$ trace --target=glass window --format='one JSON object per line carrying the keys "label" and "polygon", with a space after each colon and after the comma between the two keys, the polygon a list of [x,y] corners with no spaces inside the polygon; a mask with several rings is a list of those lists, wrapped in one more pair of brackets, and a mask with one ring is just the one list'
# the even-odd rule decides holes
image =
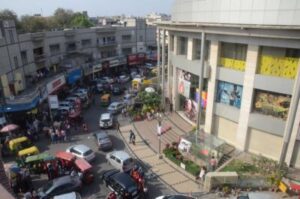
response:
{"label": "glass window", "polygon": [[243,44],[231,43],[227,43],[223,42],[221,45],[221,57],[226,58],[228,58],[240,60],[246,60],[247,49],[247,45]]}
{"label": "glass window", "polygon": [[226,82],[220,81],[218,83],[217,96],[216,102],[217,100],[217,102],[240,108],[241,104],[241,100],[243,88],[242,86]]}
{"label": "glass window", "polygon": [[265,91],[257,90],[255,91],[254,106],[254,111],[267,115],[269,115],[286,120],[287,118],[291,100],[291,96],[278,93],[269,92]]}
{"label": "glass window", "polygon": [[179,39],[180,43],[179,54],[182,55],[187,55],[187,38],[185,37],[180,37]]}

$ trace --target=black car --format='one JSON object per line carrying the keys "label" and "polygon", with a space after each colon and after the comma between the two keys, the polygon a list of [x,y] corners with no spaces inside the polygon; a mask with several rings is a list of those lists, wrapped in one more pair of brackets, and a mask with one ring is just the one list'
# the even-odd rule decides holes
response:
{"label": "black car", "polygon": [[138,187],[134,180],[133,180],[129,174],[120,171],[116,169],[112,169],[107,171],[102,174],[102,178],[105,183],[106,187],[107,187],[112,191],[116,192],[121,198],[128,199],[137,199],[142,197],[142,193],[138,190]]}
{"label": "black car", "polygon": [[123,92],[123,88],[119,85],[113,85],[112,90],[112,94],[117,95],[121,95]]}
{"label": "black car", "polygon": [[38,190],[38,195],[40,199],[47,199],[52,197],[56,195],[67,193],[74,191],[80,191],[82,186],[82,183],[79,176],[63,176],[50,181],[46,184],[40,188]]}

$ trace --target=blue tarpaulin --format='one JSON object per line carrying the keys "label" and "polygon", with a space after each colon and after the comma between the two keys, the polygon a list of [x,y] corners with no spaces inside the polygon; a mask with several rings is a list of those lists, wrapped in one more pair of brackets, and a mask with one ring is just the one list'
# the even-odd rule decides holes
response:
{"label": "blue tarpaulin", "polygon": [[12,112],[25,111],[30,110],[34,108],[38,105],[40,100],[40,96],[37,96],[37,97],[31,100],[31,102],[24,103],[8,104],[7,104],[3,106],[3,111],[6,112]]}
{"label": "blue tarpaulin", "polygon": [[74,70],[73,70],[69,72],[68,71],[67,79],[67,83],[70,84],[74,84],[77,80],[81,78],[82,72],[81,74],[81,69],[79,68]]}

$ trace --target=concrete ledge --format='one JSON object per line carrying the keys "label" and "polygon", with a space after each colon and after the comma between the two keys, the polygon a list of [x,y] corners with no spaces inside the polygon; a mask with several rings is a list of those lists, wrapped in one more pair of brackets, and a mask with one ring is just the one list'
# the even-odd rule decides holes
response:
{"label": "concrete ledge", "polygon": [[209,192],[215,187],[226,184],[235,185],[237,185],[238,181],[238,174],[235,172],[210,172],[205,175],[204,189],[205,191]]}

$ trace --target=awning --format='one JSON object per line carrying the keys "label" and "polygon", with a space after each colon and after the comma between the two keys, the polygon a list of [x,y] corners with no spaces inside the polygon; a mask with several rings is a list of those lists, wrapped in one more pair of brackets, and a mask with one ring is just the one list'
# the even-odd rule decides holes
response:
{"label": "awning", "polygon": [[40,100],[40,96],[38,96],[35,98],[30,102],[26,103],[24,103],[8,104],[4,105],[3,111],[6,112],[11,112],[26,111],[30,110],[34,108],[38,105]]}

